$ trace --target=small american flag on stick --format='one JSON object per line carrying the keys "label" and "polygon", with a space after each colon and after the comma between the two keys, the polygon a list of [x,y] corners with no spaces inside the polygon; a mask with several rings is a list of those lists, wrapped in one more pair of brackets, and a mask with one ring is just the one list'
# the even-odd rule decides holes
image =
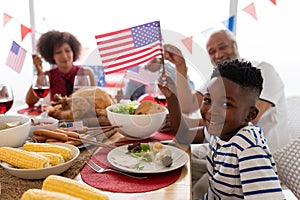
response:
{"label": "small american flag on stick", "polygon": [[24,49],[20,46],[14,41],[13,40],[11,48],[8,55],[6,62],[6,65],[10,67],[12,69],[18,73],[20,73],[22,69],[26,55],[26,50]]}
{"label": "small american flag on stick", "polygon": [[156,57],[162,55],[162,39],[161,34],[160,25],[159,21],[154,21],[149,23],[122,30],[117,31],[99,35],[95,36],[102,63],[104,67],[105,74],[110,74],[122,70],[147,63]]}

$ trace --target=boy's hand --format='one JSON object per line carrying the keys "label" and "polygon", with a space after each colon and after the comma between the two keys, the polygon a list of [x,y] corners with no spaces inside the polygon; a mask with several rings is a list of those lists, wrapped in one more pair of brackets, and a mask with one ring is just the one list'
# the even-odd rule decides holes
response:
{"label": "boy's hand", "polygon": [[169,74],[170,73],[164,72],[166,73],[162,73],[158,79],[158,86],[160,90],[166,98],[170,97],[173,93],[176,94],[177,94],[176,90],[176,86],[175,83]]}

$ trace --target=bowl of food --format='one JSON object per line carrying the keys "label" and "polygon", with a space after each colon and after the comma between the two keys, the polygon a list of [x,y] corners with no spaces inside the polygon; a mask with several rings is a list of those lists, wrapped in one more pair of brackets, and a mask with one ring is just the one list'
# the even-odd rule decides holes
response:
{"label": "bowl of food", "polygon": [[59,126],[59,120],[51,117],[47,118],[45,118],[33,119],[31,124],[30,133],[29,131],[29,136],[32,136],[34,131],[34,130],[41,129],[45,129],[50,130],[57,129]]}
{"label": "bowl of food", "polygon": [[0,139],[1,137],[0,143],[0,147],[5,147],[3,146],[10,147],[18,147],[22,146],[25,142],[29,135],[30,128],[31,124],[31,120],[28,116],[24,115],[2,115],[4,116],[0,116]]}
{"label": "bowl of food", "polygon": [[[72,145],[64,143],[25,143],[23,147],[19,148],[15,148],[5,147],[0,148],[0,165],[10,174],[19,178],[26,179],[41,179],[45,178],[50,175],[55,175],[60,174],[70,168],[74,163],[76,159],[80,154],[80,150],[76,147]],[[13,155],[11,157],[3,155],[4,153]],[[26,159],[26,161],[23,160]]]}
{"label": "bowl of food", "polygon": [[141,103],[135,102],[120,103],[112,105],[106,108],[108,118],[112,126],[118,126],[117,130],[123,135],[129,138],[134,139],[142,139],[150,137],[150,136],[161,128],[165,121],[168,110],[163,106],[151,101],[145,101]]}

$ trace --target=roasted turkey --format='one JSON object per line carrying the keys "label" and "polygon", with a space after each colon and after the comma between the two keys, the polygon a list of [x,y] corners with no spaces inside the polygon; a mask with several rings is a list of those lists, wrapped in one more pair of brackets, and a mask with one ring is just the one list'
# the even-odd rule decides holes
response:
{"label": "roasted turkey", "polygon": [[99,87],[89,87],[87,88],[82,88],[73,93],[70,97],[63,97],[57,93],[56,97],[58,100],[57,102],[53,102],[51,108],[49,108],[49,116],[62,120],[71,121],[83,120],[85,125],[97,125],[97,123],[101,125],[110,125],[109,121],[108,121],[106,112],[106,108],[116,102],[111,95],[104,90]]}

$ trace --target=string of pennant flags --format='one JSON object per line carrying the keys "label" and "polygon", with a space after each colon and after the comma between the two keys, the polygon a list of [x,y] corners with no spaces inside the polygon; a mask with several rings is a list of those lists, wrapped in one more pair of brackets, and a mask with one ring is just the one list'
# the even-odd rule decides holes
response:
{"label": "string of pennant flags", "polygon": [[[12,43],[11,47],[8,54],[7,59],[5,64],[13,70],[18,73],[20,73],[23,67],[24,62],[28,51],[22,47],[17,42],[13,40]],[[253,1],[242,9],[243,12],[245,12],[251,16],[254,20],[258,21],[255,2]],[[231,15],[228,19],[221,21],[221,22],[225,27],[231,31],[233,31],[234,25],[235,15]],[[31,28],[26,26],[23,24],[19,22],[20,24],[20,29],[21,43],[27,35],[32,32]],[[181,40],[181,41],[187,49],[191,55],[193,53],[192,48],[193,36],[191,36]],[[4,12],[3,13],[3,29],[12,19],[16,19],[15,18],[8,14]],[[207,37],[211,32],[214,28],[209,28],[200,32],[203,36]],[[276,0],[267,0],[269,1],[276,6]],[[117,73],[118,70],[113,71]]]}
{"label": "string of pennant flags", "polygon": [[[26,34],[31,33],[32,29],[31,31],[31,28],[28,27],[21,23],[20,24],[20,29],[21,37],[21,41],[23,41],[23,39],[28,35]],[[17,20],[10,15],[4,12],[3,15],[3,26],[4,28],[7,24],[8,23],[12,20],[12,19]]]}

